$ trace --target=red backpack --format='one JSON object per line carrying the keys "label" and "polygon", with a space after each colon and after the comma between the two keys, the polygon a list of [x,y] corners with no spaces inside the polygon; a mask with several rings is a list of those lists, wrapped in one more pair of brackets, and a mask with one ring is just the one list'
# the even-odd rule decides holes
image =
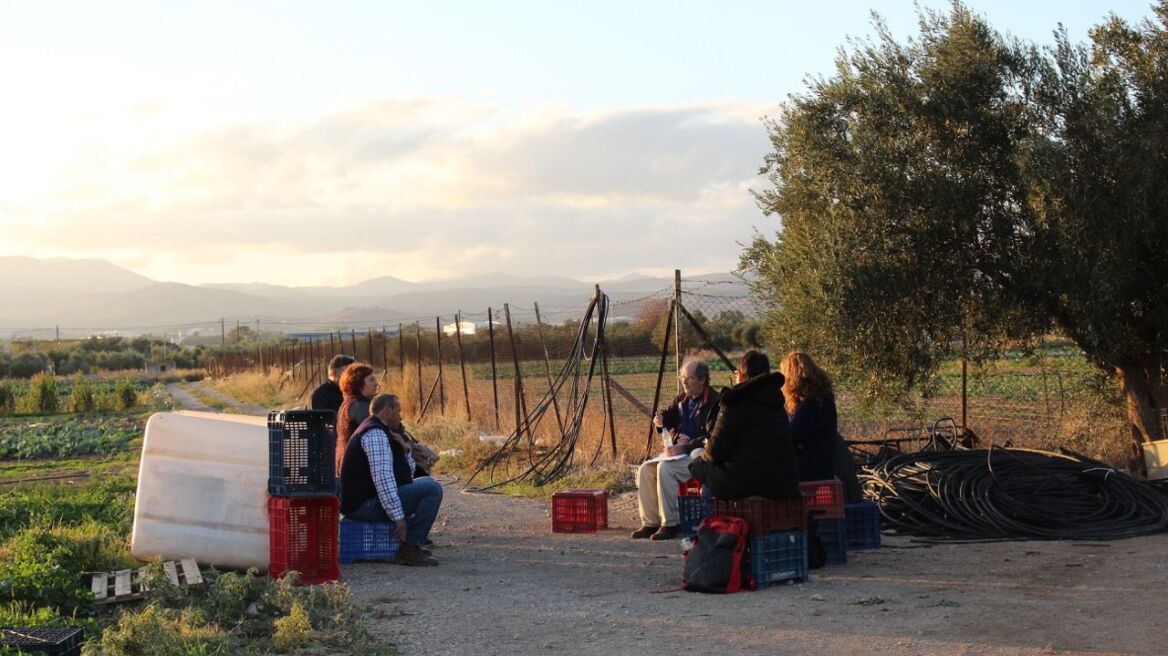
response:
{"label": "red backpack", "polygon": [[732,593],[744,589],[755,590],[756,585],[749,572],[744,570],[744,557],[749,537],[749,524],[744,518],[719,515],[710,515],[702,521],[693,540],[693,544],[686,556],[683,581],[683,588],[688,591],[715,593]]}

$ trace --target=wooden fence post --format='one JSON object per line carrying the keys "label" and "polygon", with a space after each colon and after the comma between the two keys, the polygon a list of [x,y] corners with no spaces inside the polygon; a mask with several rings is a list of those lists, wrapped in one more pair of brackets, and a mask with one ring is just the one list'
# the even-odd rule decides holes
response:
{"label": "wooden fence post", "polygon": [[466,414],[469,422],[472,418],[469,398],[468,383],[467,379],[463,346],[461,336],[461,327],[462,323],[460,309],[456,314],[456,336],[464,395]]}

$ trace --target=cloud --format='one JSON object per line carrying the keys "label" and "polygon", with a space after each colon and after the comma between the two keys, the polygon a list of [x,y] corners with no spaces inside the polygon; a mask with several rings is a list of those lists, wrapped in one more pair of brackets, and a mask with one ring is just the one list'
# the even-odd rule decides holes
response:
{"label": "cloud", "polygon": [[[219,280],[265,280],[261,262],[276,283],[307,284],[329,277],[319,272],[310,281],[304,261],[323,268],[345,257],[344,277],[353,281],[389,274],[422,278],[484,270],[588,276],[594,272],[682,266],[691,262],[731,268],[754,225],[764,223],[748,191],[763,184],[756,171],[769,144],[757,108],[720,104],[576,114],[557,108],[512,115],[494,107],[450,98],[383,99],[297,124],[238,123],[205,132],[191,139],[139,144],[134,152],[118,157],[96,144],[72,163],[55,192],[28,196],[0,191],[3,223],[28,226],[19,239],[31,250],[49,243],[60,254],[140,251],[151,255],[153,273],[173,261],[176,271],[166,279],[193,280],[195,270]],[[365,271],[348,263],[357,252],[389,270]]]}

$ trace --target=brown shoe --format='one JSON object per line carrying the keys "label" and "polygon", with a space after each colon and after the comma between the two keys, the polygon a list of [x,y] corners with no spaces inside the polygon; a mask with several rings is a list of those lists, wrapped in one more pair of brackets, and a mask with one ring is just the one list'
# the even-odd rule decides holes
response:
{"label": "brown shoe", "polygon": [[669,540],[681,537],[681,531],[678,525],[670,526],[666,525],[657,530],[650,538],[651,540],[656,541]]}
{"label": "brown shoe", "polygon": [[643,526],[629,535],[631,539],[647,539],[660,529],[658,526]]}
{"label": "brown shoe", "polygon": [[404,541],[400,546],[397,554],[393,562],[400,565],[428,567],[437,566],[440,562],[425,553],[420,547]]}

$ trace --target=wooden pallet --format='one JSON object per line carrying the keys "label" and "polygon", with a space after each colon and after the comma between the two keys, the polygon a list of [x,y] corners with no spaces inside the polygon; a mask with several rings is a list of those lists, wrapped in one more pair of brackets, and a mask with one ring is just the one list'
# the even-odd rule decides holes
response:
{"label": "wooden pallet", "polygon": [[[91,587],[96,604],[116,603],[143,598],[149,591],[145,584],[148,567],[144,567],[134,570],[125,569],[112,572],[96,573],[92,574]],[[177,586],[186,586],[202,584],[204,582],[197,562],[193,559],[183,559],[179,561],[167,561],[162,564],[163,570],[171,583]]]}

